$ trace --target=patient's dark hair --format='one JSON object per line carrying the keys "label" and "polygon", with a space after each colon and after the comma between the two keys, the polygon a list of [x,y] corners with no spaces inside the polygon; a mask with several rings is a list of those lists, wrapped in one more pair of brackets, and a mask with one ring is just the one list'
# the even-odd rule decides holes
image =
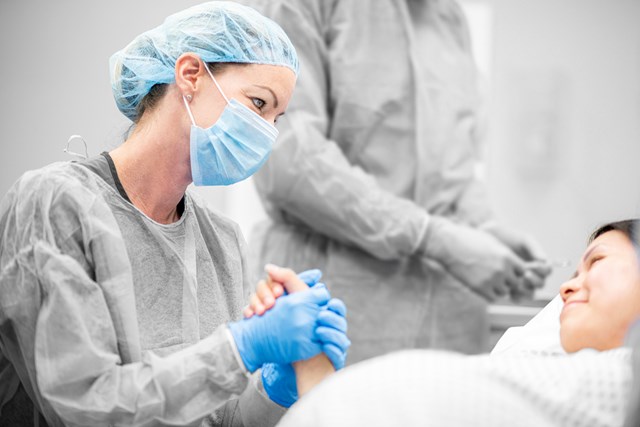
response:
{"label": "patient's dark hair", "polygon": [[601,226],[592,233],[589,239],[589,243],[593,242],[597,238],[603,234],[607,232],[615,230],[623,232],[633,243],[637,247],[639,242],[637,240],[637,224],[638,219],[630,219],[628,220],[623,220],[609,223]]}

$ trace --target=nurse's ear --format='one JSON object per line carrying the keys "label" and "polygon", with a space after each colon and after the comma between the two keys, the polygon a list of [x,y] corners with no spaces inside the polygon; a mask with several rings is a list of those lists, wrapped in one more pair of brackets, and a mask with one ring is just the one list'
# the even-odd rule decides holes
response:
{"label": "nurse's ear", "polygon": [[199,56],[193,53],[188,52],[183,54],[176,60],[175,69],[175,82],[183,96],[187,97],[188,95],[192,96],[196,92],[203,81],[208,76],[207,71],[203,68],[206,66]]}

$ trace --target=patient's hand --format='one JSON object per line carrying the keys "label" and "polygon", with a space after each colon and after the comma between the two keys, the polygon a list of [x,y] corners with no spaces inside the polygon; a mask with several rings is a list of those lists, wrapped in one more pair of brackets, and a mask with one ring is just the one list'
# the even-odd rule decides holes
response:
{"label": "patient's hand", "polygon": [[268,284],[264,279],[259,281],[256,287],[256,292],[251,295],[249,304],[243,311],[244,318],[251,318],[254,314],[261,315],[266,311],[273,307],[276,299],[284,294],[284,289],[282,284],[271,279]]}
{"label": "patient's hand", "polygon": [[[269,276],[266,281],[264,280],[259,281],[255,293],[251,295],[249,305],[243,311],[244,318],[250,318],[255,314],[262,315],[266,311],[273,307],[277,298],[283,295],[285,291],[282,283],[278,282]],[[297,278],[309,286],[314,286],[320,279],[322,274],[320,270],[314,269],[312,270],[307,270],[297,275]],[[280,267],[268,264],[264,267],[266,271],[279,269]]]}

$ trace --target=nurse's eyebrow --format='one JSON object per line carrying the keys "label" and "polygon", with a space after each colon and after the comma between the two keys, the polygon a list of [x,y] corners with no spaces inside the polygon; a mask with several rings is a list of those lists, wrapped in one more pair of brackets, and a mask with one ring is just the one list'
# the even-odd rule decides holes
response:
{"label": "nurse's eyebrow", "polygon": [[277,108],[278,106],[278,98],[275,93],[271,88],[265,86],[259,85],[255,85],[255,86],[269,91],[272,95],[274,99],[274,107]]}

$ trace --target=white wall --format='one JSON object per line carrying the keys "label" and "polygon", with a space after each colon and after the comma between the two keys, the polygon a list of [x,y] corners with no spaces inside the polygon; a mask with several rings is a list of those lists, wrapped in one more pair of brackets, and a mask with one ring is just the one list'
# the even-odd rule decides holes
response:
{"label": "white wall", "polygon": [[[538,237],[552,258],[576,261],[585,247],[587,235],[600,223],[638,215],[640,206],[640,28],[640,0],[491,0],[493,16],[492,104],[488,143],[487,164],[488,178],[495,208],[500,218],[511,225],[522,227]],[[572,274],[573,268],[554,272],[543,293],[548,296],[556,292],[563,279]]]}
{"label": "white wall", "polygon": [[[486,173],[496,211],[501,220],[536,235],[553,259],[578,259],[587,235],[599,222],[638,215],[640,172],[640,68],[640,0],[464,0],[490,6],[491,33],[482,39],[483,67],[490,70],[491,106],[486,155]],[[0,117],[0,194],[4,194],[23,171],[70,158],[61,152],[70,134],[81,133],[89,143],[90,155],[111,149],[120,142],[128,124],[115,107],[109,87],[108,57],[139,33],[160,23],[165,16],[199,1],[139,0],[132,1],[40,0],[0,0],[0,32],[2,113]],[[250,181],[231,188],[202,190],[211,203],[235,218],[247,234],[255,220],[264,216]],[[553,294],[570,270],[555,273],[543,294]]]}

